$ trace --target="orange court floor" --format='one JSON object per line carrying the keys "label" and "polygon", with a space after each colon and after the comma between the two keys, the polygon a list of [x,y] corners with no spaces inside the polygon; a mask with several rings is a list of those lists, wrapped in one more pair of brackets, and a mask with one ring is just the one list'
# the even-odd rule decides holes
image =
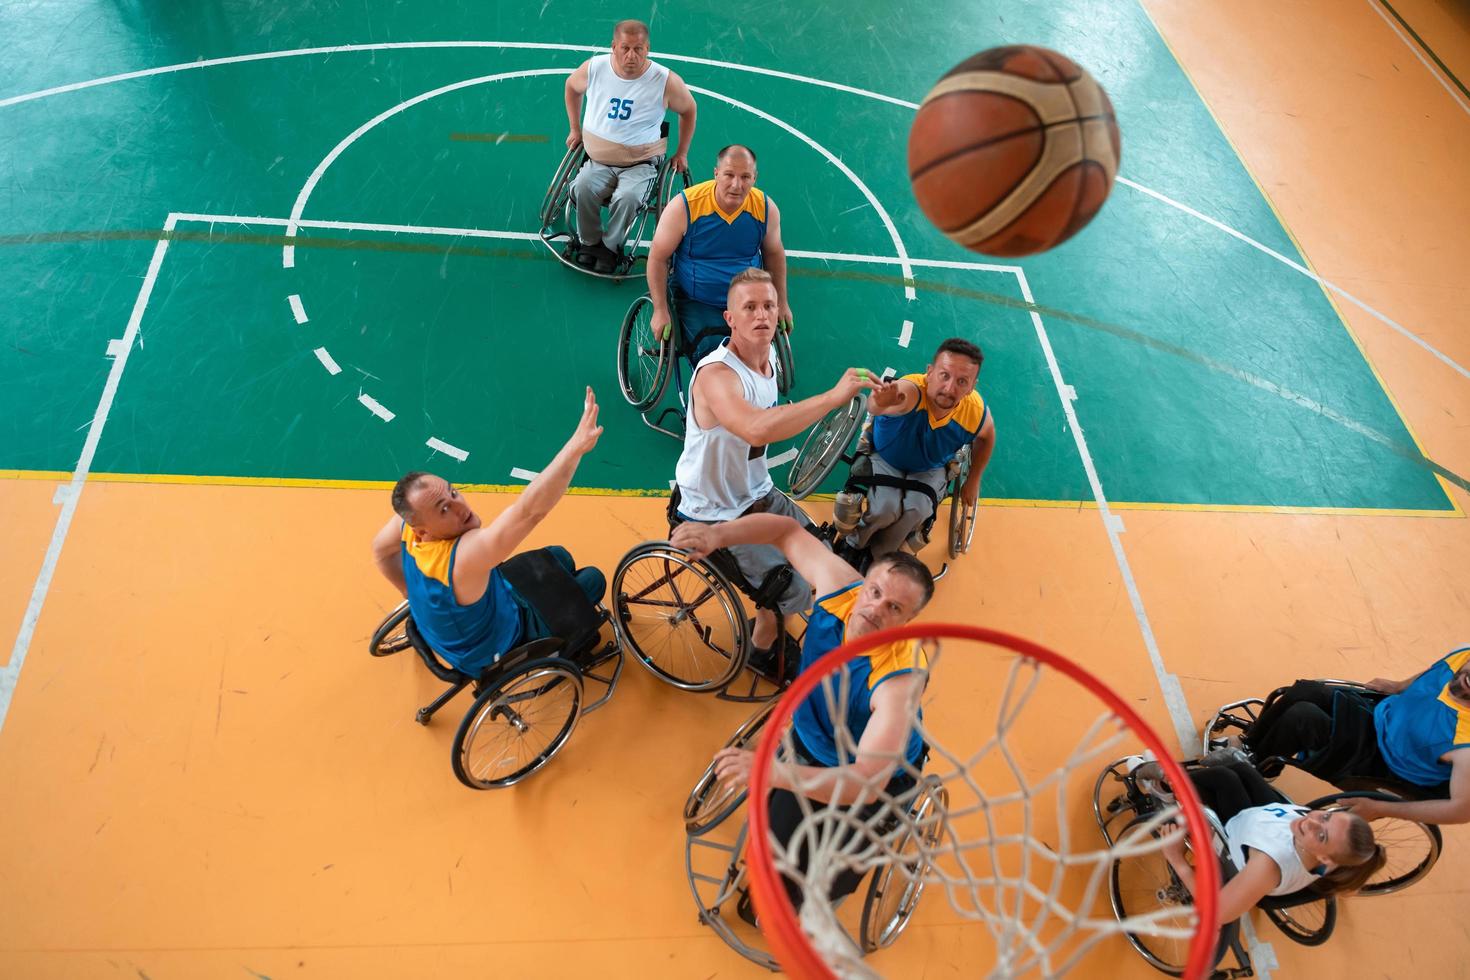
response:
{"label": "orange court floor", "polygon": [[[397,600],[370,563],[367,542],[388,514],[387,490],[115,481],[101,473],[86,485],[0,738],[0,978],[413,977],[427,976],[728,978],[764,975],[697,922],[684,878],[680,808],[693,780],[750,708],[666,688],[630,660],[616,695],[542,772],[508,792],[470,793],[449,772],[449,743],[466,697],[422,729],[412,716],[440,687],[409,655],[374,661],[364,652],[371,629]],[[1380,3],[1354,0],[1148,0],[1144,5],[1317,273],[1430,343],[1458,365],[1469,364],[1470,254],[1470,103],[1392,27]],[[1469,494],[1445,483],[1457,509],[1445,516],[1128,508],[1123,542],[1160,649],[1198,725],[1218,705],[1305,676],[1406,677],[1470,638]],[[955,564],[923,618],[983,624],[1034,638],[1083,662],[1123,694],[1169,740],[1174,732],[1110,543],[1094,506],[983,506],[973,552]],[[1426,880],[1397,896],[1345,901],[1335,935],[1321,948],[1296,947],[1258,918],[1258,976],[1441,977],[1470,976],[1470,928],[1455,916],[1470,878],[1470,829],[1447,828],[1443,858]],[[1470,474],[1470,381],[1358,306],[1337,299],[1339,310],[1427,455],[1451,473]],[[665,535],[662,499],[570,495],[526,544],[571,544],[579,561],[610,569],[632,544]],[[55,524],[57,479],[0,479],[0,505],[12,516],[0,582],[0,635],[15,636]],[[921,912],[899,944],[874,962],[888,977],[984,976],[974,934]],[[1470,78],[1470,36],[1463,4],[1405,0],[1394,7],[1456,76]],[[1118,938],[1098,949],[1072,976],[1147,977],[1154,973]],[[482,493],[471,500],[488,520],[513,498]],[[606,413],[629,411],[604,393]]]}

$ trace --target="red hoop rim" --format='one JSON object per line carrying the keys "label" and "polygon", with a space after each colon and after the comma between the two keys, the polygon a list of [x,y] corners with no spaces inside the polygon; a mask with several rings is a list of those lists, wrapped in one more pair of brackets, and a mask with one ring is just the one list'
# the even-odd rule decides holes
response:
{"label": "red hoop rim", "polygon": [[[911,624],[881,630],[840,645],[800,673],[775,706],[757,742],[749,782],[749,831],[747,864],[752,894],[764,933],[775,956],[787,973],[802,980],[836,980],[836,975],[816,953],[797,921],[796,913],[776,871],[769,836],[767,797],[770,791],[769,774],[782,733],[790,723],[796,709],[824,677],[832,675],[841,664],[872,648],[906,639],[965,639],[1007,649],[1062,673],[1094,694],[1141,739],[1162,766],[1190,829],[1207,828],[1203,809],[1190,780],[1153,729],[1121,698],[1093,674],[1047,647],[1002,631],[958,624]],[[1196,911],[1201,923],[1193,939],[1183,977],[1187,980],[1203,980],[1213,962],[1218,931],[1217,908],[1219,869],[1215,861],[1200,861],[1196,868]]]}

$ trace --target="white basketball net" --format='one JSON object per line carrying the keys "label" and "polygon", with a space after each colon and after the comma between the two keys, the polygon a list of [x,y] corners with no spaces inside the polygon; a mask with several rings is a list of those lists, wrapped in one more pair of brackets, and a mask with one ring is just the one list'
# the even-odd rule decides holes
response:
{"label": "white basketball net", "polygon": [[[1003,688],[994,688],[997,666],[988,671],[995,706],[993,726],[968,704],[959,717],[942,705],[964,689],[946,693],[938,649],[930,649],[928,689],[909,706],[910,717],[931,750],[923,771],[900,758],[892,760],[919,785],[895,796],[887,792],[888,773],[866,782],[855,776],[839,785],[840,800],[850,787],[858,792],[851,806],[824,806],[801,795],[790,726],[783,734],[772,774],[796,788],[801,821],[787,843],[772,839],[776,869],[799,888],[804,898],[798,919],[815,950],[840,977],[876,977],[828,894],[839,873],[889,873],[884,902],[896,912],[928,888],[920,921],[983,923],[995,947],[992,977],[1061,976],[1102,940],[1128,930],[1186,950],[1198,919],[1186,896],[1163,894],[1121,920],[1109,904],[1109,875],[1115,861],[1126,878],[1138,879],[1130,864],[1167,883],[1160,830],[1178,811],[1170,806],[1135,826],[1109,847],[1093,818],[1093,779],[1124,747],[1136,752],[1131,730],[1107,709],[1090,723],[1052,698],[1064,686],[1073,701],[1086,697],[1094,711],[1102,703],[1078,684],[1032,660],[1011,654]],[[825,677],[811,696],[823,698],[839,736],[839,762],[852,762],[857,750],[844,722],[847,672]],[[873,878],[865,878],[851,901],[860,906]],[[941,888],[949,906],[946,912],[932,897]],[[967,651],[951,656],[950,667],[970,658]],[[811,853],[803,869],[798,852],[803,846]]]}

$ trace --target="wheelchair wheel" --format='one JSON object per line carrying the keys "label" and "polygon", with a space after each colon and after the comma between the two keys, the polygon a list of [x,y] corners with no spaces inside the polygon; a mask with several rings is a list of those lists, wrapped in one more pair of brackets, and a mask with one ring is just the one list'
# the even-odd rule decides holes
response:
{"label": "wheelchair wheel", "polygon": [[[1374,819],[1371,823],[1376,841],[1384,847],[1387,859],[1385,864],[1358,893],[1363,896],[1385,895],[1402,890],[1425,876],[1436,862],[1442,849],[1442,836],[1438,826],[1391,816]],[[1312,809],[1329,808],[1350,798],[1368,798],[1392,802],[1402,801],[1404,797],[1391,793],[1365,790],[1332,794],[1305,804]]]}
{"label": "wheelchair wheel", "polygon": [[636,299],[625,313],[618,342],[618,376],[621,390],[626,400],[637,410],[646,411],[657,403],[663,395],[671,374],[674,356],[672,339],[676,326],[671,322],[664,338],[660,340],[655,338],[652,329],[653,304],[649,296],[645,294]]}
{"label": "wheelchair wheel", "polygon": [[410,612],[408,602],[404,601],[390,613],[376,629],[369,643],[369,653],[375,657],[387,656],[401,651],[411,646],[411,641],[408,634],[406,622],[409,618]]}
{"label": "wheelchair wheel", "polygon": [[[1109,884],[1113,910],[1119,919],[1154,914],[1167,921],[1173,910],[1193,905],[1193,899],[1161,851],[1154,851],[1114,860],[1111,868]],[[1124,936],[1152,967],[1170,975],[1181,976],[1187,963],[1192,937],[1188,935],[1174,937],[1125,931]],[[1222,953],[1234,943],[1240,925],[1237,921],[1221,925],[1218,949]],[[1116,839],[1122,841],[1134,833],[1142,833],[1141,826],[1155,818],[1153,814],[1144,814],[1130,821]]]}
{"label": "wheelchair wheel", "polygon": [[949,532],[947,545],[948,557],[953,560],[968,552],[973,538],[976,513],[976,508],[967,506],[962,498],[962,489],[968,476],[970,465],[970,447],[962,447],[956,457],[959,464],[958,471],[952,482],[950,496]]}
{"label": "wheelchair wheel", "polygon": [[[745,802],[745,789],[734,790],[716,778],[713,762],[704,772],[687,799],[683,814],[688,836],[697,837],[720,824]],[[756,741],[775,705],[775,699],[770,699],[738,728],[726,745],[731,748],[748,748]]]}
{"label": "wheelchair wheel", "polygon": [[1282,907],[1263,906],[1263,912],[1290,940],[1302,945],[1312,947],[1321,945],[1329,939],[1335,927],[1337,912],[1337,903],[1333,897],[1325,896],[1297,905]]}
{"label": "wheelchair wheel", "polygon": [[[902,860],[885,862],[874,871],[865,897],[860,924],[860,944],[865,955],[891,945],[905,929],[917,907],[925,885],[926,868],[921,855],[925,852],[932,853],[938,846],[944,831],[944,816],[948,802],[948,793],[936,776],[924,778],[910,808],[907,825],[900,840],[894,843],[894,851]],[[914,831],[916,827],[922,834],[925,849],[919,850]]]}
{"label": "wheelchair wheel", "polygon": [[858,393],[846,404],[828,413],[811,429],[789,471],[788,485],[791,497],[796,500],[803,500],[816,489],[844,456],[862,421],[866,404],[866,397]]}
{"label": "wheelchair wheel", "polygon": [[[659,180],[655,205],[655,218],[659,217],[674,195],[681,190],[687,189],[690,185],[688,172],[674,171],[672,166],[666,162]],[[677,186],[681,179],[683,187]]]}
{"label": "wheelchair wheel", "polygon": [[774,366],[779,395],[787,395],[794,387],[795,380],[794,357],[790,343],[789,334],[778,326],[773,344],[775,353]]}
{"label": "wheelchair wheel", "polygon": [[456,776],[471,789],[485,790],[509,787],[542,767],[568,740],[580,715],[584,683],[577,667],[561,657],[544,657],[521,664],[485,686],[462,721],[452,747],[452,764]]}
{"label": "wheelchair wheel", "polygon": [[552,226],[558,217],[564,213],[570,198],[572,183],[586,158],[584,147],[580,144],[567,150],[550,183],[544,197],[539,215],[543,232]]}
{"label": "wheelchair wheel", "polygon": [[614,600],[614,624],[620,640],[655,675],[679,689],[697,692],[717,690],[727,685],[743,668],[749,646],[748,625],[739,593],[723,574],[709,564],[689,558],[688,554],[665,542],[651,542],[636,547],[623,558],[615,572],[610,590]]}

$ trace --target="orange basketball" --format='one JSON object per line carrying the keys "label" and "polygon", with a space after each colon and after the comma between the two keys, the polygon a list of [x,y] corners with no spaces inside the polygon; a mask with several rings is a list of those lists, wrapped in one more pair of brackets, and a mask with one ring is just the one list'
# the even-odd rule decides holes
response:
{"label": "orange basketball", "polygon": [[1098,212],[1112,187],[1120,159],[1120,136],[1109,97],[1088,73],[1062,54],[1036,46],[1007,46],[984,51],[955,66],[929,92],[916,114],[909,137],[908,166],[915,197],[927,217],[946,235],[969,250],[996,256],[1023,256],[1049,249],[1071,237]]}

